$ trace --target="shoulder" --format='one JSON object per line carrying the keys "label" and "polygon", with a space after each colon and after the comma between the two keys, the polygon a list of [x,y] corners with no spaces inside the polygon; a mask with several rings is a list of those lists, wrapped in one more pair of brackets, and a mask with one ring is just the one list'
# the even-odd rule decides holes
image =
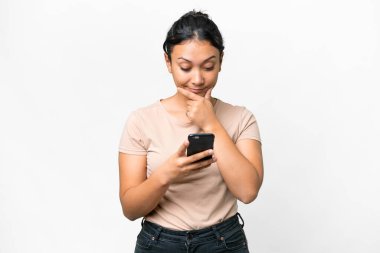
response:
{"label": "shoulder", "polygon": [[151,124],[151,121],[154,115],[157,115],[159,105],[159,101],[153,103],[146,106],[140,107],[132,110],[126,118],[125,127],[127,128],[131,127],[140,128],[145,125],[147,124]]}
{"label": "shoulder", "polygon": [[160,102],[158,101],[156,101],[148,105],[142,107],[136,108],[138,109],[133,110],[131,114],[137,114],[142,115],[156,112],[160,107]]}
{"label": "shoulder", "polygon": [[219,100],[215,106],[215,111],[217,116],[219,120],[231,137],[235,144],[239,139],[253,139],[260,140],[260,137],[257,124],[256,119],[251,111],[244,106],[239,105],[235,105]]}
{"label": "shoulder", "polygon": [[240,105],[232,104],[219,99],[218,99],[216,104],[215,107],[217,114],[221,114],[230,117],[236,117],[240,118],[249,116],[250,117],[254,117],[253,113],[248,109],[244,106]]}
{"label": "shoulder", "polygon": [[150,104],[149,105],[137,108],[132,111],[129,116],[130,119],[136,119],[140,118],[141,119],[146,118],[150,118],[154,115],[158,115],[157,114],[160,110],[160,102],[158,101],[155,102]]}

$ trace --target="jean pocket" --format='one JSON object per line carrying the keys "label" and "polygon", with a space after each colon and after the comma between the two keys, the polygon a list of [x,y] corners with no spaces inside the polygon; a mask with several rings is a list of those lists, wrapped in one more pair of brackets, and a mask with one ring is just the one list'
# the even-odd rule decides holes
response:
{"label": "jean pocket", "polygon": [[136,244],[136,249],[144,249],[146,250],[151,248],[152,241],[151,236],[146,233],[143,231],[142,231],[138,234]]}
{"label": "jean pocket", "polygon": [[232,251],[232,250],[243,249],[247,249],[247,243],[246,238],[244,232],[242,228],[238,228],[240,229],[235,229],[229,233],[227,233],[223,236],[221,238],[222,243],[226,249]]}

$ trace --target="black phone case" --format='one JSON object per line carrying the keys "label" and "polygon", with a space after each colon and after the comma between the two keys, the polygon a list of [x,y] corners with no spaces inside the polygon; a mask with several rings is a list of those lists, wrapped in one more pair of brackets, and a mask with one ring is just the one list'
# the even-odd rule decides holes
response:
{"label": "black phone case", "polygon": [[[200,133],[196,134],[189,134],[188,137],[189,145],[187,149],[187,156],[190,156],[197,153],[204,151],[204,150],[213,149],[214,138],[214,134],[210,133]],[[212,156],[211,155],[198,160],[201,161],[207,160],[212,158]]]}

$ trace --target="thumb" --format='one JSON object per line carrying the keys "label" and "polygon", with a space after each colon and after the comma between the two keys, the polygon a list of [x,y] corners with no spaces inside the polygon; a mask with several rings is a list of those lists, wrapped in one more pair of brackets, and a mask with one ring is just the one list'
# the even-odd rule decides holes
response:
{"label": "thumb", "polygon": [[207,91],[205,95],[205,98],[209,100],[211,99],[211,94],[212,88],[211,88],[208,90]]}
{"label": "thumb", "polygon": [[186,139],[186,141],[182,143],[177,151],[177,155],[180,157],[185,156],[186,154],[186,150],[189,144],[189,143]]}

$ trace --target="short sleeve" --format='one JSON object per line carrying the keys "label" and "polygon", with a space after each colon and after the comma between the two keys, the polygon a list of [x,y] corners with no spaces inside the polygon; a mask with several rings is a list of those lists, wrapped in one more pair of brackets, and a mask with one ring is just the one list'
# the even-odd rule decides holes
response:
{"label": "short sleeve", "polygon": [[136,155],[147,155],[147,149],[145,143],[145,137],[140,126],[141,122],[136,112],[133,112],[128,118],[124,126],[119,145],[119,152]]}
{"label": "short sleeve", "polygon": [[253,139],[261,142],[261,139],[258,124],[256,119],[254,115],[248,109],[244,108],[243,109],[241,119],[239,127],[239,136],[237,140],[238,141],[244,139]]}

